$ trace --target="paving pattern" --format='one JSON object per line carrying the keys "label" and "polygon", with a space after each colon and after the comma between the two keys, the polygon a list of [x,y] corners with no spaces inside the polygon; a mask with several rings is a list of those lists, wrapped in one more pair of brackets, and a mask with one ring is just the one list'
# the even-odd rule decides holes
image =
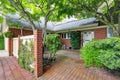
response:
{"label": "paving pattern", "polygon": [[32,75],[33,74],[29,72],[24,69],[23,69],[19,66],[15,57],[0,57],[0,80],[36,80],[36,78]]}
{"label": "paving pattern", "polygon": [[39,80],[120,80],[120,78],[115,77],[112,75],[106,72],[102,71],[100,70],[102,69],[92,68],[86,68],[84,65],[84,61],[78,57],[79,55],[78,53],[74,53],[73,51],[73,53],[69,51],[65,52],[67,51],[61,51],[59,52],[58,53],[58,58],[56,62],[47,68],[46,72],[42,75],[44,76],[39,77]]}

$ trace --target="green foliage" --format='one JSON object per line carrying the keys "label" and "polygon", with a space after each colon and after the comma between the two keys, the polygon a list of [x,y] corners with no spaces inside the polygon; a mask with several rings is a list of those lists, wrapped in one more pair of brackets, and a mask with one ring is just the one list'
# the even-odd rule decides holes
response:
{"label": "green foliage", "polygon": [[70,35],[70,42],[72,46],[73,49],[79,49],[80,47],[80,33],[78,32],[71,32]]}
{"label": "green foliage", "polygon": [[114,37],[112,38],[110,38],[102,40],[98,40],[92,41],[87,44],[83,47],[81,51],[82,53],[82,55],[85,61],[85,64],[88,66],[104,66],[108,68],[109,69],[120,69],[120,38]]}
{"label": "green foliage", "polygon": [[102,64],[108,68],[112,70],[114,69],[118,70],[116,69],[120,69],[120,51],[114,51],[113,49],[109,49],[107,50],[102,50],[101,53],[103,53],[99,56],[99,60],[100,59]]}
{"label": "green foliage", "polygon": [[13,33],[10,31],[6,31],[8,32],[4,32],[4,36],[8,38],[12,38],[13,37]]}
{"label": "green foliage", "polygon": [[96,41],[97,40],[93,41],[92,41],[87,44],[81,49],[82,57],[84,58],[85,64],[85,65],[89,67],[90,66],[98,66],[98,67],[102,66],[102,65],[99,59],[98,58],[98,57],[100,53],[99,50],[100,52],[101,41],[100,40]]}
{"label": "green foliage", "polygon": [[4,39],[3,35],[0,35],[0,50],[4,50]]}
{"label": "green foliage", "polygon": [[1,15],[0,17],[0,23],[4,22],[3,21],[3,17]]}
{"label": "green foliage", "polygon": [[61,48],[62,44],[59,37],[59,34],[48,34],[46,37],[45,45],[49,48],[50,53],[54,55],[52,56],[55,56],[55,53]]}
{"label": "green foliage", "polygon": [[33,65],[34,61],[34,44],[33,40],[29,40],[31,41],[26,41],[24,45],[22,41],[21,42],[19,51],[19,55],[18,62],[19,63],[21,67],[26,68],[24,69],[31,71],[29,72],[33,72],[35,70],[29,65]]}

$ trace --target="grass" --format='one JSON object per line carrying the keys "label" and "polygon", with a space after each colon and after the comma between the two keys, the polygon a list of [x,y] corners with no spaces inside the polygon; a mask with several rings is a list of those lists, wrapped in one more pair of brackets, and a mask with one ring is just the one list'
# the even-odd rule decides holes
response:
{"label": "grass", "polygon": [[0,38],[0,50],[4,50],[4,38]]}

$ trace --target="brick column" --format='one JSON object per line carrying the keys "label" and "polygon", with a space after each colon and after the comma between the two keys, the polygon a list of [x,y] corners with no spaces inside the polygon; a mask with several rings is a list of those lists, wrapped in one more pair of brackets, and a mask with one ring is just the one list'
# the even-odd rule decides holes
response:
{"label": "brick column", "polygon": [[9,56],[10,56],[14,55],[12,54],[13,50],[13,39],[12,38],[8,38],[8,50]]}
{"label": "brick column", "polygon": [[43,48],[42,43],[42,31],[40,30],[34,30],[34,60],[35,58],[34,66],[35,70],[34,68],[34,73],[36,77],[38,77],[42,75],[43,73],[43,62],[42,55],[43,53],[42,46]]}

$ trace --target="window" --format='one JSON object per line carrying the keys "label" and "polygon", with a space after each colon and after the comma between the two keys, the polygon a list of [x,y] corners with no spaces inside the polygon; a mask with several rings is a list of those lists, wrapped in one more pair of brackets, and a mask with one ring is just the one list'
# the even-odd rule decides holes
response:
{"label": "window", "polygon": [[70,33],[62,33],[62,38],[66,39],[70,39]]}
{"label": "window", "polygon": [[112,28],[107,28],[107,36],[108,38],[113,36],[113,33]]}

